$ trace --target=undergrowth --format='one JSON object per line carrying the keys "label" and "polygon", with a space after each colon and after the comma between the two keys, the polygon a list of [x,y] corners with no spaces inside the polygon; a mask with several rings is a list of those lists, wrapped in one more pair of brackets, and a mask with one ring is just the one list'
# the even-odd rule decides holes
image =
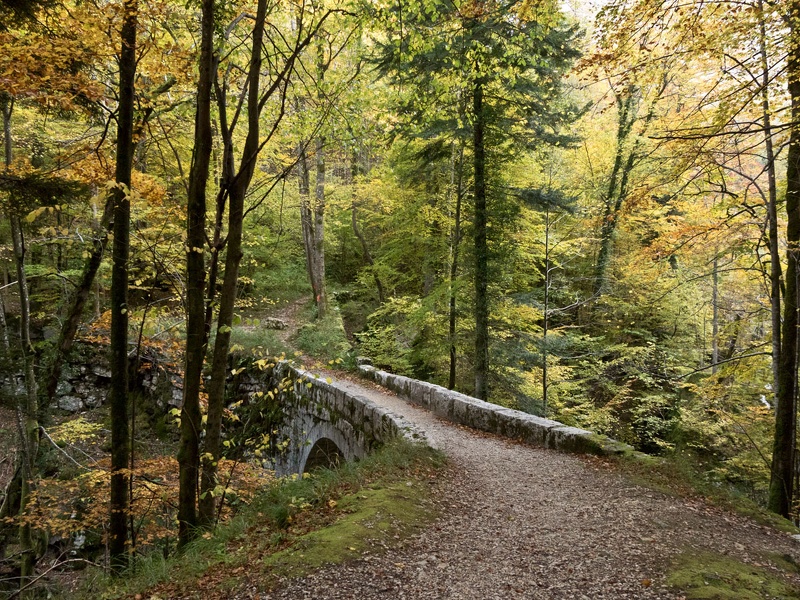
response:
{"label": "undergrowth", "polygon": [[[142,594],[146,597],[167,598],[189,589],[201,593],[205,600],[227,597],[246,575],[255,573],[267,586],[272,577],[282,574],[297,575],[322,563],[347,560],[365,548],[365,536],[385,536],[394,540],[433,517],[433,511],[425,507],[433,474],[444,465],[444,455],[426,446],[400,439],[387,445],[358,462],[345,463],[334,469],[321,469],[310,475],[280,479],[255,497],[250,505],[236,517],[212,533],[206,533],[177,555],[165,559],[159,552],[137,557],[124,577],[112,578],[99,570],[84,578],[80,590],[61,597],[116,599]],[[378,511],[389,527],[353,528],[360,518],[374,518]]]}
{"label": "undergrowth", "polygon": [[341,315],[338,310],[333,309],[321,319],[311,321],[300,327],[293,340],[298,349],[312,357],[326,361],[346,358],[351,348],[343,324]]}

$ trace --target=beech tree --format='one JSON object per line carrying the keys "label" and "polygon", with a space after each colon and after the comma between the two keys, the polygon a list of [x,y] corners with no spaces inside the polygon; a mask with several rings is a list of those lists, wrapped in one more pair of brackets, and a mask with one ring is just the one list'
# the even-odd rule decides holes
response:
{"label": "beech tree", "polygon": [[123,18],[119,59],[119,105],[117,117],[117,148],[114,196],[114,232],[111,307],[111,355],[110,362],[112,377],[111,403],[112,441],[112,461],[109,543],[109,551],[113,568],[119,570],[127,564],[126,542],[128,533],[129,505],[129,455],[130,449],[128,399],[128,312],[128,262],[130,243],[130,197],[134,144],[133,138],[136,64],[136,36],[138,5],[137,0],[124,0]]}

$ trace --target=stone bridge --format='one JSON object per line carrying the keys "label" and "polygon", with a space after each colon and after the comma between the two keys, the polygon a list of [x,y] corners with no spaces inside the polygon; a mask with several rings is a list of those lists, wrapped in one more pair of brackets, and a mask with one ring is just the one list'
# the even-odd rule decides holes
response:
{"label": "stone bridge", "polygon": [[[274,365],[269,374],[269,385],[278,391],[283,421],[279,426],[274,460],[277,473],[281,475],[304,472],[320,466],[331,466],[342,460],[348,461],[361,458],[374,448],[398,436],[414,439],[424,439],[423,435],[409,422],[365,397],[285,362]],[[366,364],[359,366],[362,376],[372,380],[447,420],[535,445],[563,451],[603,455],[633,452],[631,447],[604,436],[525,413],[482,401],[436,385],[388,373]]]}

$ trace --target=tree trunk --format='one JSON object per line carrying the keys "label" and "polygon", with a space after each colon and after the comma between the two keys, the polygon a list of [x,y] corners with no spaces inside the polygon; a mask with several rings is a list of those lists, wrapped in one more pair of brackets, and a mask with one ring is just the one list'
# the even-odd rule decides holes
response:
{"label": "tree trunk", "polygon": [[247,107],[248,129],[238,173],[232,180],[224,183],[229,192],[229,214],[225,271],[221,292],[211,371],[211,378],[208,389],[208,412],[201,483],[200,524],[207,528],[213,524],[216,513],[217,464],[221,456],[221,426],[230,342],[239,266],[242,255],[242,234],[245,197],[254,173],[259,150],[260,82],[262,51],[267,5],[266,0],[258,0],[248,78],[248,96]]}
{"label": "tree trunk", "polygon": [[603,292],[607,283],[607,272],[610,261],[618,215],[624,200],[623,190],[619,189],[618,182],[621,178],[626,165],[633,163],[633,152],[625,157],[626,145],[636,117],[637,98],[638,92],[635,86],[628,84],[623,94],[617,94],[616,99],[618,111],[618,128],[616,142],[615,158],[605,199],[605,211],[601,227],[600,244],[595,270],[594,294],[599,294]]}
{"label": "tree trunk", "polygon": [[483,84],[480,80],[475,83],[473,94],[473,119],[474,197],[475,208],[474,225],[475,270],[475,397],[488,400],[489,350],[489,338],[488,323],[489,317],[488,294],[488,259],[487,226],[488,218],[485,173],[485,148],[484,141],[485,117],[483,105]]}
{"label": "tree trunk", "polygon": [[542,416],[546,418],[548,409],[548,349],[549,311],[550,263],[550,229],[551,225],[550,214],[550,210],[548,205],[545,214],[545,266],[544,289],[543,324],[542,353],[542,393],[543,405]]}
{"label": "tree trunk", "polygon": [[47,374],[47,382],[40,412],[47,410],[54,400],[64,361],[72,348],[77,330],[86,305],[92,292],[95,281],[108,240],[108,232],[113,206],[113,195],[106,203],[102,219],[98,227],[92,249],[84,267],[81,279],[61,329],[58,341],[54,350]]}
{"label": "tree trunk", "polygon": [[[30,336],[30,304],[28,286],[24,268],[26,250],[21,223],[18,216],[11,215],[11,226],[12,246],[16,265],[20,307],[20,325],[21,353],[24,366],[25,380],[25,396],[19,403],[21,451],[20,470],[21,484],[19,514],[24,513],[30,499],[31,485],[35,475],[35,463],[39,447],[37,387],[34,362],[35,355]],[[19,532],[19,541],[21,557],[20,576],[20,587],[25,587],[33,576],[37,555],[33,541],[33,531],[31,525],[21,525]]]}
{"label": "tree trunk", "polygon": [[129,464],[128,379],[128,331],[129,309],[127,303],[130,212],[130,191],[133,154],[134,84],[137,59],[136,52],[137,0],[125,0],[119,62],[120,73],[116,168],[116,186],[113,192],[114,216],[114,229],[111,298],[111,353],[110,364],[112,377],[110,410],[112,443],[109,542],[109,552],[112,569],[118,572],[127,565],[127,548],[129,497],[129,476],[126,472]]}
{"label": "tree trunk", "polygon": [[325,281],[324,229],[325,199],[325,162],[324,137],[318,136],[316,142],[316,173],[314,219],[315,221],[313,233],[313,247],[315,270],[314,274],[316,291],[315,298],[317,309],[317,316],[320,320],[328,314],[328,302]]}
{"label": "tree trunk", "polygon": [[712,275],[712,354],[711,358],[712,374],[716,374],[719,361],[719,319],[718,296],[718,258],[716,255],[713,260]]}
{"label": "tree trunk", "polygon": [[766,165],[768,181],[767,215],[768,234],[767,238],[770,257],[770,298],[772,333],[772,352],[773,388],[776,399],[778,390],[781,341],[781,283],[782,271],[779,246],[777,209],[777,182],[775,160],[772,138],[770,98],[769,93],[770,73],[767,52],[767,43],[766,26],[763,11],[763,0],[759,0],[760,53],[762,72],[762,82],[761,91]]}
{"label": "tree trunk", "polygon": [[306,150],[305,146],[301,146],[298,157],[300,208],[301,214],[301,230],[306,260],[307,270],[315,303],[319,292],[316,284],[316,276],[317,268],[315,263],[314,240],[314,218],[310,198],[310,178]]}
{"label": "tree trunk", "polygon": [[[35,462],[38,454],[39,442],[38,404],[35,359],[35,354],[30,335],[30,306],[29,289],[25,271],[26,247],[20,216],[10,212],[9,217],[13,253],[16,270],[20,309],[20,330],[21,356],[24,370],[25,394],[18,402],[18,418],[20,441],[20,459],[17,471],[19,478],[19,514],[23,515],[30,500],[31,486],[35,476]],[[20,589],[24,588],[33,577],[37,554],[34,543],[32,526],[26,524],[20,526],[18,535],[21,556],[20,567]],[[2,104],[4,139],[4,160],[6,170],[10,167],[13,158],[11,132],[11,119],[14,102],[10,96],[2,93]],[[9,489],[17,485],[12,479]]]}
{"label": "tree trunk", "polygon": [[214,0],[202,0],[201,44],[193,152],[187,206],[187,292],[186,358],[184,378],[184,394],[181,415],[181,438],[178,454],[180,481],[178,516],[179,524],[179,546],[183,547],[193,538],[197,529],[197,490],[200,465],[199,443],[202,426],[200,399],[202,373],[207,337],[205,295],[205,262],[204,258],[206,203],[206,189],[209,172],[212,142],[210,110],[213,72]]}
{"label": "tree trunk", "polygon": [[788,90],[791,102],[791,120],[793,124],[788,145],[786,202],[787,218],[787,261],[785,283],[784,315],[781,346],[775,429],[768,504],[770,510],[788,518],[792,507],[796,416],[798,317],[798,261],[800,249],[800,129],[797,124],[800,120],[800,41],[800,0],[790,0],[789,5],[790,42],[787,63]]}
{"label": "tree trunk", "polygon": [[449,366],[448,389],[454,389],[456,384],[457,366],[456,340],[457,332],[456,328],[457,324],[456,283],[459,265],[459,249],[461,238],[461,206],[463,194],[462,186],[463,180],[463,151],[464,147],[462,142],[459,149],[457,168],[455,162],[455,151],[453,158],[451,187],[455,187],[455,197],[456,201],[451,243],[451,256],[449,290],[448,340],[449,344]]}

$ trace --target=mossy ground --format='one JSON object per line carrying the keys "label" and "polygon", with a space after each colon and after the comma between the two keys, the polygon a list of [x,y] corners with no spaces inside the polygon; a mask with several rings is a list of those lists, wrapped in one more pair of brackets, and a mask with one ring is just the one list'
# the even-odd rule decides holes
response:
{"label": "mossy ground", "polygon": [[[778,564],[773,560],[765,560],[764,566],[748,564],[730,556],[706,552],[687,551],[679,556],[673,563],[667,578],[668,585],[684,593],[687,600],[783,600],[800,599],[800,590],[781,575],[779,571],[797,572],[797,566],[781,558],[783,564]],[[768,563],[772,563],[773,568],[768,568]]]}
{"label": "mossy ground", "polygon": [[357,557],[364,551],[386,540],[403,538],[427,524],[434,515],[426,504],[427,486],[422,482],[402,481],[388,486],[362,490],[342,497],[337,504],[338,516],[330,525],[310,532],[300,537],[288,548],[267,556],[263,562],[264,571],[271,576],[298,576],[327,564],[335,564]]}

